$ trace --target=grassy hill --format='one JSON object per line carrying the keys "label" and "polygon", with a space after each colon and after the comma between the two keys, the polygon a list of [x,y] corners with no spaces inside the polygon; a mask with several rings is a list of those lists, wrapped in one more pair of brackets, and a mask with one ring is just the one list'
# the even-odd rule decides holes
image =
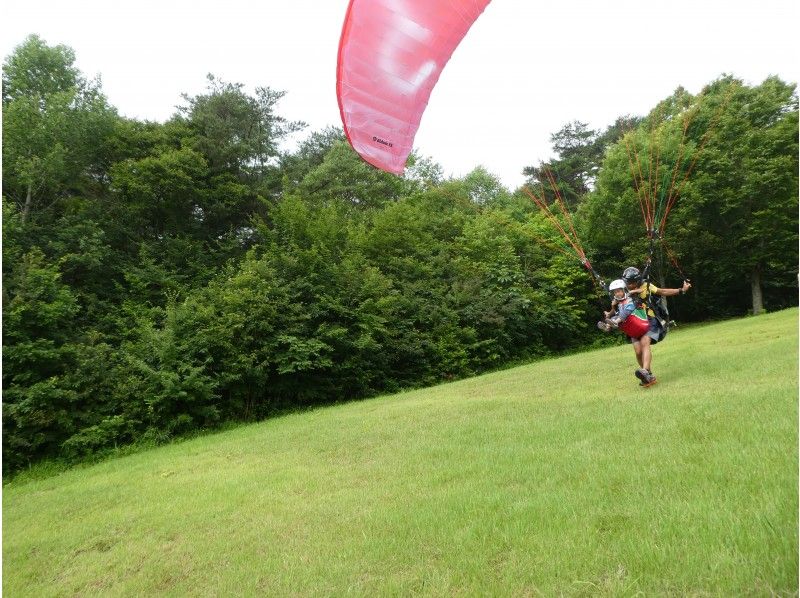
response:
{"label": "grassy hill", "polygon": [[569,595],[798,595],[798,310],[794,309],[764,316],[676,330],[654,350],[653,368],[660,382],[649,390],[637,388],[632,348],[621,346],[537,363],[437,387],[296,414],[71,471],[43,480],[15,481],[3,488],[3,592],[8,596],[101,595]]}

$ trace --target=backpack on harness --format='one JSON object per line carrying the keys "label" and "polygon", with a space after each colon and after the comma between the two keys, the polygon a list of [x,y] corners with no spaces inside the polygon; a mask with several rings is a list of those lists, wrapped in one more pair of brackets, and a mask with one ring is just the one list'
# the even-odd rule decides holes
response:
{"label": "backpack on harness", "polygon": [[636,298],[637,304],[644,305],[652,311],[661,328],[661,331],[657,340],[659,341],[663,340],[669,331],[670,319],[669,311],[662,297],[653,295],[648,289],[646,297],[642,300],[638,295]]}
{"label": "backpack on harness", "polygon": [[662,331],[659,336],[659,341],[663,340],[669,331],[670,321],[670,317],[668,309],[665,302],[662,297],[658,296],[654,298],[648,293],[646,300],[655,315],[661,326]]}

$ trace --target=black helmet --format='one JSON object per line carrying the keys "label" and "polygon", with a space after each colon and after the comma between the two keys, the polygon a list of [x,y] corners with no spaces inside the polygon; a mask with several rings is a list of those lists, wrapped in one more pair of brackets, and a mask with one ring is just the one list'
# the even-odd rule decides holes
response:
{"label": "black helmet", "polygon": [[622,278],[628,283],[636,282],[637,283],[641,282],[641,274],[638,268],[632,267],[627,267],[622,274]]}

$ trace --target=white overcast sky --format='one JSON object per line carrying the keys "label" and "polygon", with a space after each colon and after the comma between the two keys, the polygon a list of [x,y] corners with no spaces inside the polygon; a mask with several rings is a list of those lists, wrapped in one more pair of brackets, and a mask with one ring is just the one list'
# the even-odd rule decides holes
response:
{"label": "white overcast sky", "polygon": [[[605,128],[621,114],[643,114],[680,85],[694,93],[725,71],[756,85],[772,73],[791,83],[798,81],[798,0],[550,0],[493,0],[457,49],[434,90],[416,138],[416,149],[443,165],[446,175],[462,176],[481,164],[512,188],[522,184],[521,168],[551,157],[549,135],[571,120],[582,120],[594,128]],[[2,3],[0,25],[3,58],[30,33],[37,33],[51,46],[62,42],[77,51],[77,65],[89,78],[100,74],[108,100],[125,116],[162,121],[171,117],[183,91],[193,95],[204,91],[207,72],[228,81],[244,83],[248,92],[261,85],[289,92],[277,109],[284,117],[309,122],[309,131],[341,124],[335,90],[336,51],[348,0],[231,0],[210,2],[206,0],[27,0]]]}

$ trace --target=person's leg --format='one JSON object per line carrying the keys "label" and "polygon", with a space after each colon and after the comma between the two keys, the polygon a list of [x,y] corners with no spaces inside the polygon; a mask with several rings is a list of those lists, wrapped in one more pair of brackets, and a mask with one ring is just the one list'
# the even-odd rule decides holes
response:
{"label": "person's leg", "polygon": [[648,335],[644,335],[639,341],[640,349],[637,353],[637,358],[641,366],[649,372],[651,369],[651,362],[652,358],[650,337]]}
{"label": "person's leg", "polygon": [[644,367],[643,364],[642,345],[641,340],[637,339],[632,341],[632,343],[635,353],[638,364],[639,363],[640,367]]}

